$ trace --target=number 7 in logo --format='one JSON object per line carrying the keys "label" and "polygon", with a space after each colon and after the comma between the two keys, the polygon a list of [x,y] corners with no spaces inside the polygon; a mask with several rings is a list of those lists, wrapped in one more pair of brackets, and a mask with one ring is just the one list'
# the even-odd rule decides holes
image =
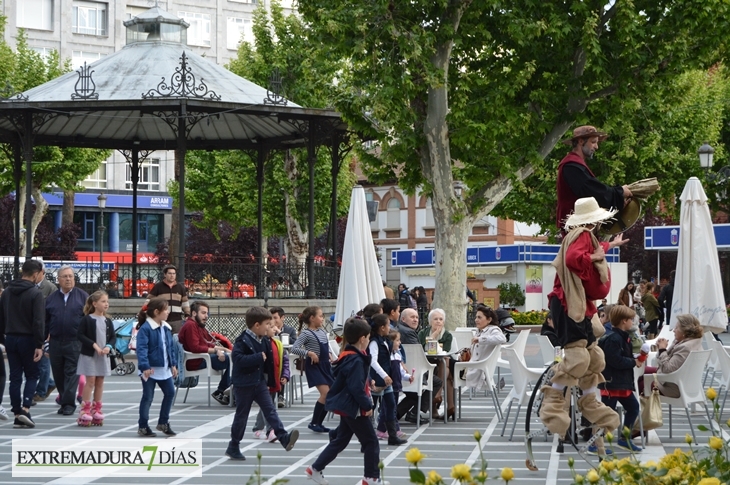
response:
{"label": "number 7 in logo", "polygon": [[147,470],[150,471],[154,461],[158,447],[156,446],[144,446],[143,449],[143,453],[150,451],[152,453]]}

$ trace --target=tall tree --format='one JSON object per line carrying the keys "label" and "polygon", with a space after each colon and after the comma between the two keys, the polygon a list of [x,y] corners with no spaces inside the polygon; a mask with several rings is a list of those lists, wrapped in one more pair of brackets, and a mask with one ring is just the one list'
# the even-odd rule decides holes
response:
{"label": "tall tree", "polygon": [[[283,96],[296,103],[311,108],[324,108],[332,103],[333,82],[339,63],[315,55],[315,49],[306,37],[307,31],[298,17],[284,14],[279,1],[271,1],[268,9],[261,3],[254,13],[253,26],[255,45],[241,42],[237,57],[227,66],[232,72],[262,86],[267,86],[273,69],[278,68],[282,76]],[[256,152],[227,151],[223,152],[192,152],[187,157],[186,205],[190,210],[203,212],[204,217],[200,223],[217,233],[219,221],[227,221],[234,227],[253,227],[257,221],[257,207]],[[291,150],[284,153],[271,153],[266,163],[264,199],[264,236],[286,235],[289,260],[303,262],[308,252],[308,239],[307,226],[309,177],[306,167],[307,154],[305,150]],[[328,149],[319,149],[315,169],[315,207],[316,231],[320,233],[329,223],[331,192],[331,158]],[[343,160],[338,178],[338,215],[345,215],[348,209],[349,195],[355,179],[347,161]]]}
{"label": "tall tree", "polygon": [[[394,178],[410,193],[421,187],[431,197],[435,224],[436,279],[436,306],[446,309],[450,328],[460,324],[465,308],[466,242],[473,223],[494,209],[510,191],[538,169],[572,125],[587,122],[588,106],[608,112],[627,99],[639,100],[663,81],[669,83],[689,67],[706,68],[720,59],[725,47],[725,28],[729,6],[720,0],[694,1],[665,0],[613,1],[588,0],[584,2],[519,0],[508,2],[457,0],[414,0],[410,2],[347,0],[300,0],[298,8],[324,50],[322,56],[348,59],[348,68],[339,79],[342,92],[336,105],[355,128],[381,141],[378,158],[361,153],[371,176],[382,179]],[[453,185],[459,179],[468,185],[459,199]],[[634,139],[626,138],[627,149]]]}

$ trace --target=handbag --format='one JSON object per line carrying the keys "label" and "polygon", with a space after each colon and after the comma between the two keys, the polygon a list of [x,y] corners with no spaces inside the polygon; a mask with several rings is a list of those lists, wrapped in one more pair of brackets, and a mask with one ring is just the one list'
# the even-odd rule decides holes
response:
{"label": "handbag", "polygon": [[134,328],[133,326],[132,334],[129,342],[128,347],[131,350],[136,350],[137,336],[138,331],[135,326]]}
{"label": "handbag", "polygon": [[459,357],[459,361],[463,362],[467,362],[471,360],[472,354],[470,347],[466,347],[458,351]]}
{"label": "handbag", "polygon": [[[653,388],[651,394],[648,396],[640,396],[641,418],[641,425],[643,425],[643,430],[646,431],[656,429],[663,426],[662,408],[660,398],[660,394],[658,388]],[[638,419],[634,425],[634,431],[640,431],[640,424]],[[654,373],[654,383],[659,381]]]}
{"label": "handbag", "polygon": [[303,372],[305,371],[306,363],[306,359],[304,358],[299,357],[294,360],[295,369],[298,371]]}

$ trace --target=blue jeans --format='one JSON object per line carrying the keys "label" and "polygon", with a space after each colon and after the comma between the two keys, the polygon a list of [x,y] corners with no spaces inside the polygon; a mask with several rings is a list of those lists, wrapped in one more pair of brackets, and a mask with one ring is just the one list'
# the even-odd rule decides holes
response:
{"label": "blue jeans", "polygon": [[[16,414],[20,413],[23,407],[30,408],[37,384],[39,374],[37,362],[33,360],[36,347],[34,337],[27,335],[17,335],[11,334],[6,336],[5,343],[9,366],[10,376],[10,383],[9,390],[11,405],[11,411]],[[21,387],[24,375],[26,381],[21,402]]]}
{"label": "blue jeans", "polygon": [[145,381],[141,378],[143,390],[142,398],[140,402],[139,417],[138,424],[140,429],[148,427],[149,416],[149,412],[154,396],[155,386],[158,385],[162,391],[164,395],[160,410],[160,414],[158,420],[158,424],[168,424],[173,401],[175,394],[175,388],[172,376],[164,380],[156,380],[151,377]]}
{"label": "blue jeans", "polygon": [[236,402],[236,410],[231,429],[231,439],[228,446],[238,448],[244,434],[252,403],[255,401],[260,408],[266,420],[273,430],[275,434],[280,441],[287,433],[283,425],[278,416],[277,410],[268,388],[265,382],[262,381],[254,386],[250,386],[242,387],[234,386],[233,391]]}
{"label": "blue jeans", "polygon": [[[211,365],[214,370],[226,370],[221,379],[217,390],[221,392],[225,391],[230,385],[230,357],[228,353],[225,353],[225,361],[220,361],[216,355],[211,355]],[[196,369],[190,369],[193,370],[198,370],[203,369],[207,367],[206,361],[201,359],[200,363]]]}
{"label": "blue jeans", "polygon": [[36,388],[36,395],[40,396],[44,398],[46,395],[50,386],[55,386],[55,383],[51,376],[51,372],[50,359],[44,355],[38,363],[39,371],[39,375],[38,384]]}
{"label": "blue jeans", "polygon": [[[640,411],[640,405],[633,393],[626,397],[614,397],[602,396],[601,401],[606,405],[615,411],[617,404],[619,401],[624,409],[624,427],[628,427],[631,431]],[[621,429],[620,436],[623,437],[623,433]]]}
{"label": "blue jeans", "polygon": [[380,471],[378,467],[379,457],[379,444],[373,427],[368,417],[361,416],[357,418],[353,418],[345,416],[341,416],[341,420],[337,430],[337,437],[329,443],[317,459],[312,465],[312,468],[318,471],[323,471],[325,467],[335,459],[348,445],[352,438],[353,434],[358,438],[364,453],[364,471],[363,476],[369,478],[380,478]]}

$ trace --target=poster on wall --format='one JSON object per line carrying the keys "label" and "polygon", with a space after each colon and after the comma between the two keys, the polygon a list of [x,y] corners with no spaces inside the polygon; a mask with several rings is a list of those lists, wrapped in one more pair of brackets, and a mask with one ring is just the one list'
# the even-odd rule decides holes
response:
{"label": "poster on wall", "polygon": [[490,308],[495,308],[495,298],[491,297],[485,297],[483,300],[483,304]]}
{"label": "poster on wall", "polygon": [[543,290],[543,270],[542,265],[526,265],[526,293],[534,293],[541,294]]}

